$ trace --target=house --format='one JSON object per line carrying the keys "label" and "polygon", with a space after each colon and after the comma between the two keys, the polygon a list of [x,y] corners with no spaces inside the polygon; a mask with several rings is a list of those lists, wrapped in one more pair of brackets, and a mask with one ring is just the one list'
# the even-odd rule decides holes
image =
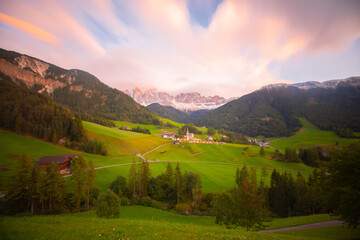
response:
{"label": "house", "polygon": [[162,134],[162,137],[166,139],[170,139],[175,140],[175,137],[176,133],[166,132]]}
{"label": "house", "polygon": [[59,173],[62,174],[66,173],[70,173],[71,169],[71,161],[74,159],[78,158],[78,155],[76,154],[60,154],[62,155],[54,156],[45,156],[38,159],[37,162],[38,166],[42,167],[49,168],[52,163],[54,163],[58,165],[59,167]]}
{"label": "house", "polygon": [[132,129],[128,126],[122,126],[118,129],[123,130],[130,130]]}

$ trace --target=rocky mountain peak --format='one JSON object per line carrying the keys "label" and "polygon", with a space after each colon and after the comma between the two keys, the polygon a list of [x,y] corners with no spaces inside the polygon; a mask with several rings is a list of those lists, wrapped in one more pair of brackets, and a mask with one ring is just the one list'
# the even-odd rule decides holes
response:
{"label": "rocky mountain peak", "polygon": [[132,97],[135,101],[142,105],[147,106],[153,103],[158,103],[165,106],[171,106],[178,109],[183,110],[191,110],[210,109],[214,109],[221,106],[234,99],[228,99],[218,96],[219,95],[206,97],[197,92],[180,93],[175,96],[165,92],[159,91],[154,88],[143,91],[137,87],[132,90],[128,90],[122,91]]}

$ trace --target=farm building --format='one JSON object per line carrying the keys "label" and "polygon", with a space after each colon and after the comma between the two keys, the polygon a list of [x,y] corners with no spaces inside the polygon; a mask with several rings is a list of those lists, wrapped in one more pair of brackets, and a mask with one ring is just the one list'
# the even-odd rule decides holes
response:
{"label": "farm building", "polygon": [[59,168],[59,173],[62,174],[66,173],[70,173],[71,167],[71,163],[72,159],[74,159],[78,158],[78,155],[76,154],[60,154],[62,155],[54,156],[45,156],[38,159],[37,162],[40,167],[44,167],[48,168],[52,163],[58,164]]}

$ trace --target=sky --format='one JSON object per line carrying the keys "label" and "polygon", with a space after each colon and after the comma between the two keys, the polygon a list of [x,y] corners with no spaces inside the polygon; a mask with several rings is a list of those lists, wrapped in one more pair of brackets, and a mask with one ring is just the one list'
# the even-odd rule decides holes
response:
{"label": "sky", "polygon": [[143,90],[154,88],[174,94],[181,92],[199,92],[206,96],[218,95],[226,97],[239,97],[258,89],[265,85],[277,83],[293,83],[309,81],[323,81],[360,75],[360,1],[356,0],[246,0],[70,0],[0,0],[0,47],[33,56],[67,69],[81,69],[89,72],[111,87],[123,90],[138,87]]}

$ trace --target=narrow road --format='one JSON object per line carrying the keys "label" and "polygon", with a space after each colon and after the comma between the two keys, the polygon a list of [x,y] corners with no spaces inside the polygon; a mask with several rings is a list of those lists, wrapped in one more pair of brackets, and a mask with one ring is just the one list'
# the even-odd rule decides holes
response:
{"label": "narrow road", "polygon": [[[142,158],[144,162],[145,161],[152,162],[158,162],[156,161],[152,161],[148,160],[144,157],[147,153],[148,154],[153,151],[163,146],[170,144],[173,144],[171,143],[168,143],[160,145],[153,149],[147,152],[142,155],[140,153],[136,154],[136,156]],[[95,168],[95,170],[106,168],[120,166],[131,165],[134,163],[121,163],[123,164],[118,164],[103,166]],[[68,174],[61,177],[66,178],[72,176],[72,174]],[[139,162],[135,163],[135,164],[139,164],[137,163]]]}
{"label": "narrow road", "polygon": [[260,231],[258,232],[267,233],[282,232],[286,231],[301,230],[315,228],[325,227],[330,226],[334,226],[341,225],[344,223],[338,220],[330,220],[332,221],[327,221],[314,223],[310,224],[303,225],[291,227],[277,229],[267,230]]}

